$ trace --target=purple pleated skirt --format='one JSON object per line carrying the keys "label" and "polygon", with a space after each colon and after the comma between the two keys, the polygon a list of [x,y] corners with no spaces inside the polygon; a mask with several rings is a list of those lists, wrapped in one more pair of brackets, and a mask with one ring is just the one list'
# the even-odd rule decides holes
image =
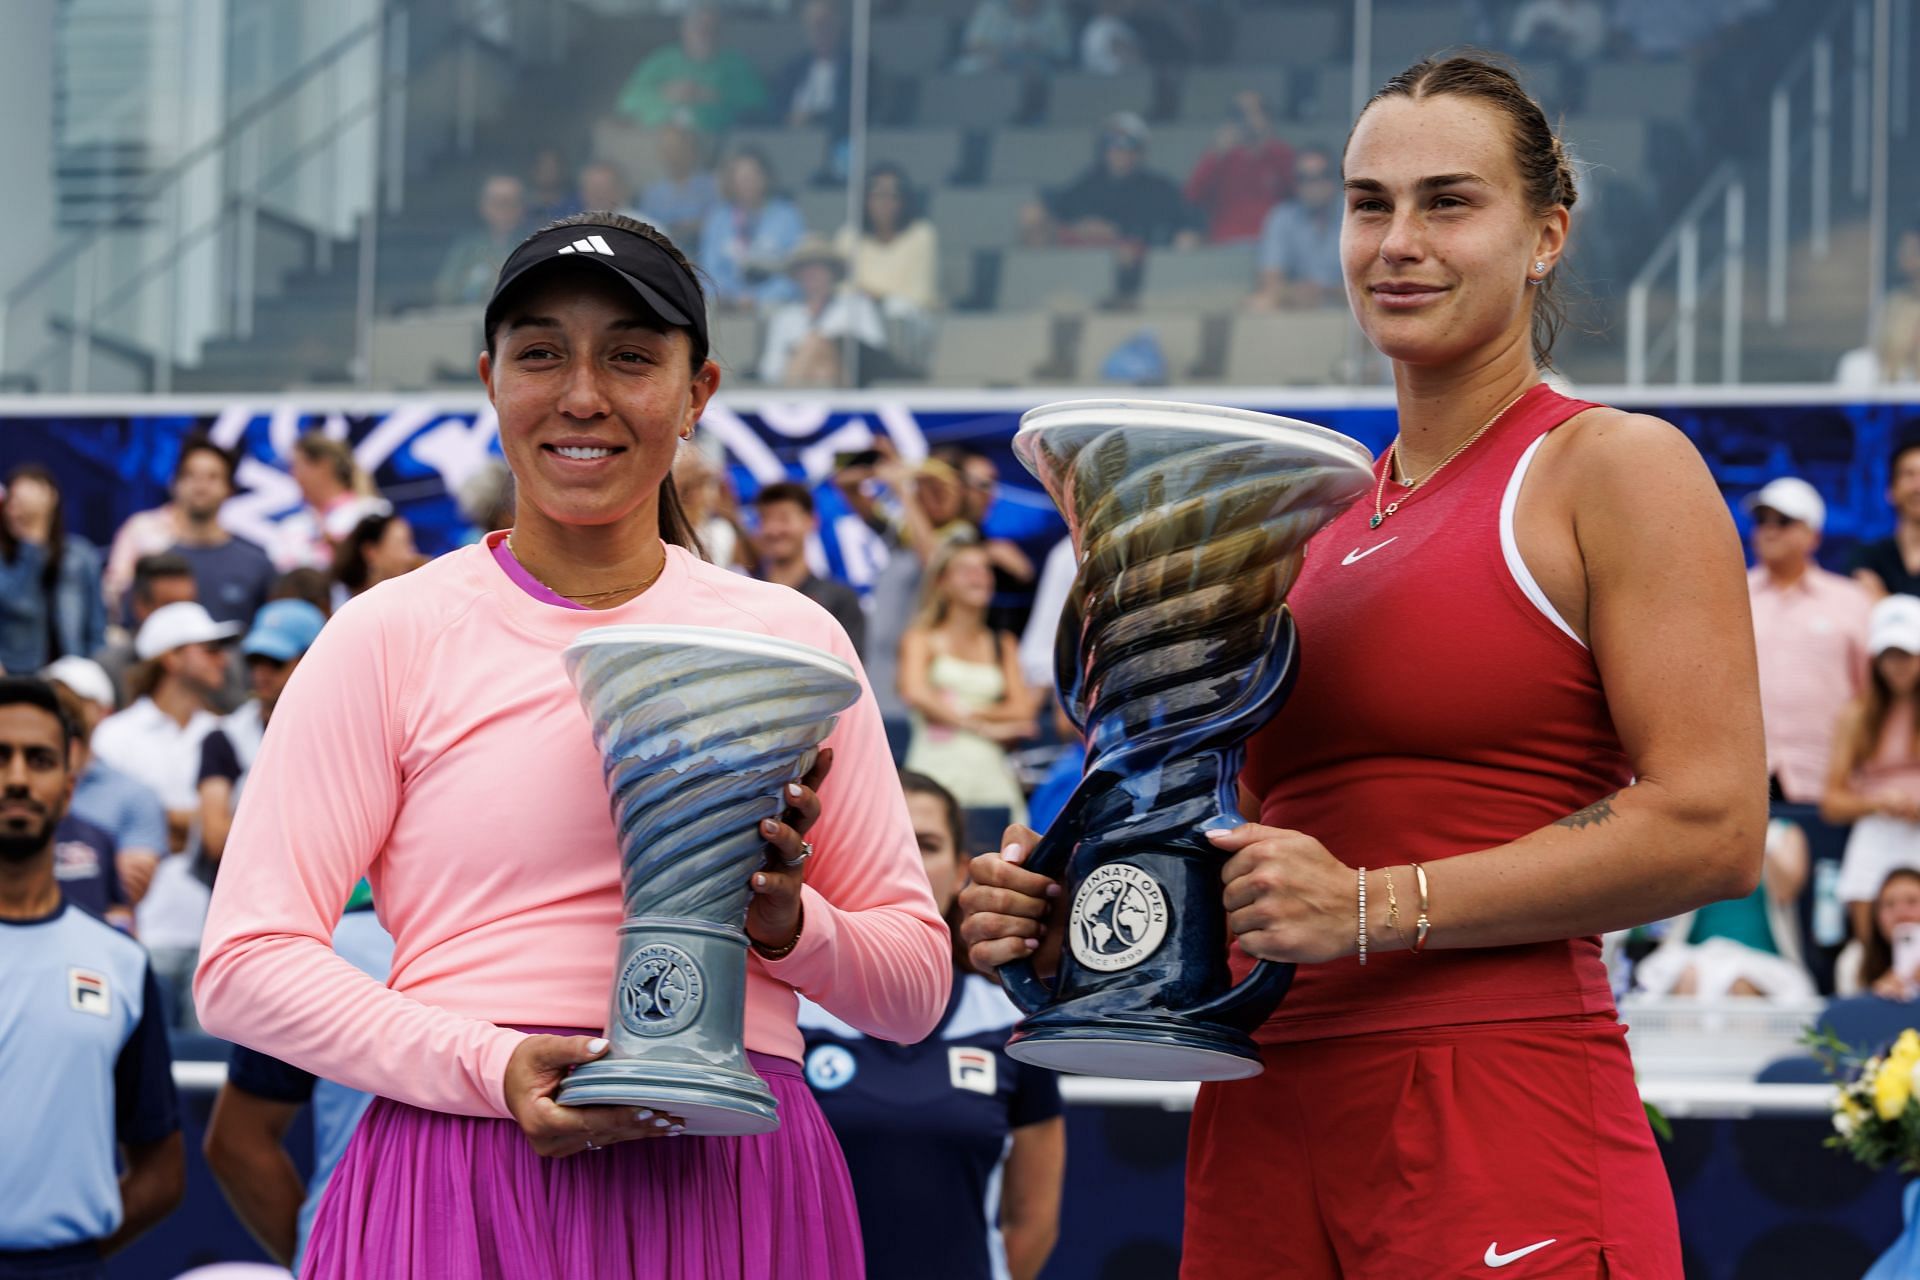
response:
{"label": "purple pleated skirt", "polygon": [[779,1102],[780,1129],[748,1137],[677,1137],[626,1142],[560,1159],[539,1157],[514,1121],[441,1114],[380,1098],[371,1105],[327,1186],[304,1261],[302,1280],[515,1280],[554,1277],[649,1280],[859,1280],[865,1271],[856,1204],[840,1148],[794,1062],[753,1053],[750,1059]]}

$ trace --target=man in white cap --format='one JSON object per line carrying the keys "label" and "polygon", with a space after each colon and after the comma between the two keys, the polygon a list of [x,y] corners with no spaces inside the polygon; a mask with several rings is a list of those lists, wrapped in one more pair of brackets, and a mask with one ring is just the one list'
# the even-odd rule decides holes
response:
{"label": "man in white cap", "polygon": [[1841,709],[1861,688],[1866,675],[1869,596],[1856,581],[1823,569],[1814,559],[1825,517],[1825,504],[1813,486],[1800,478],[1783,476],[1747,497],[1742,504],[1753,520],[1752,545],[1756,563],[1748,578],[1756,636],[1766,750],[1776,798],[1795,804],[1817,805],[1823,794],[1834,727]]}
{"label": "man in white cap", "polygon": [[190,987],[207,906],[211,876],[196,873],[196,853],[188,841],[198,812],[197,780],[203,741],[220,723],[212,708],[226,678],[230,643],[241,625],[216,622],[200,604],[188,602],[166,605],[149,616],[135,637],[136,666],[129,672],[129,691],[137,698],[127,709],[105,719],[93,733],[92,750],[102,760],[152,787],[167,811],[171,853],[160,862],[147,895],[136,911],[137,928],[152,957],[155,971],[169,995],[174,1026],[193,1029]]}
{"label": "man in white cap", "polygon": [[90,745],[92,732],[115,710],[114,685],[104,668],[93,660],[70,655],[57,660],[39,673],[63,695],[62,701],[76,725],[74,770],[76,782],[69,813],[110,833],[115,846],[114,863],[129,902],[137,906],[146,893],[160,859],[169,848],[166,814],[155,792],[145,784],[94,756]]}

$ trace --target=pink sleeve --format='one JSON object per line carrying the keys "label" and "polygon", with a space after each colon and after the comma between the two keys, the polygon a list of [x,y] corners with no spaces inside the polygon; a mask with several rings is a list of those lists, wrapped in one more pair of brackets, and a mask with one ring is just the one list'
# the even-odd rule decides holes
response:
{"label": "pink sleeve", "polygon": [[427,1109],[456,1114],[506,1117],[503,1072],[522,1034],[423,1004],[376,981],[331,951],[330,936],[350,893],[385,844],[401,795],[398,759],[400,693],[412,658],[405,639],[383,625],[379,604],[364,598],[349,604],[329,622],[290,680],[246,783],[210,906],[195,985],[197,1011],[207,1030],[339,1083]]}
{"label": "pink sleeve", "polygon": [[[802,893],[804,920],[801,940],[792,953],[778,962],[755,961],[823,1008],[864,1033],[901,1043],[915,1043],[934,1031],[946,1006],[953,975],[952,940],[932,897],[879,711],[869,689],[842,717],[825,744],[835,751],[831,771],[821,787],[822,814],[809,836],[816,849]],[[842,631],[834,625],[832,650],[858,667],[858,659]]]}

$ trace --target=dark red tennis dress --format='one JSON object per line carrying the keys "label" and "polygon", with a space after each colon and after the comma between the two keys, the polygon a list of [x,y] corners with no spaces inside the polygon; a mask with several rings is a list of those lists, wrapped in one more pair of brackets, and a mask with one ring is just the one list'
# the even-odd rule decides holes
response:
{"label": "dark red tennis dress", "polygon": [[[1639,1100],[1596,937],[1516,947],[1386,954],[1301,967],[1284,1005],[1260,1032],[1269,1069],[1251,1081],[1204,1086],[1192,1126],[1183,1276],[1190,1280],[1420,1276],[1677,1278],[1682,1274],[1671,1193]],[[1302,636],[1300,678],[1282,714],[1250,742],[1242,781],[1260,800],[1259,822],[1307,832],[1355,868],[1430,861],[1510,843],[1630,783],[1593,657],[1540,593],[1511,538],[1512,510],[1535,449],[1547,432],[1593,406],[1540,385],[1531,389],[1478,441],[1376,528],[1371,500],[1355,505],[1314,538],[1291,598]],[[1403,923],[1411,932],[1416,886],[1396,882]],[[1445,930],[1444,901],[1435,902],[1436,932]]]}

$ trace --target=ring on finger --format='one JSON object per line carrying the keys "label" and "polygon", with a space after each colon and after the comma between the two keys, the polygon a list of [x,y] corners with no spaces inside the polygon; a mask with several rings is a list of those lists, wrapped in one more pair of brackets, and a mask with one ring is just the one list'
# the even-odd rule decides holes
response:
{"label": "ring on finger", "polygon": [[797,857],[790,859],[784,858],[780,859],[781,865],[788,868],[797,868],[806,862],[813,855],[813,849],[809,841],[802,840],[800,852]]}

